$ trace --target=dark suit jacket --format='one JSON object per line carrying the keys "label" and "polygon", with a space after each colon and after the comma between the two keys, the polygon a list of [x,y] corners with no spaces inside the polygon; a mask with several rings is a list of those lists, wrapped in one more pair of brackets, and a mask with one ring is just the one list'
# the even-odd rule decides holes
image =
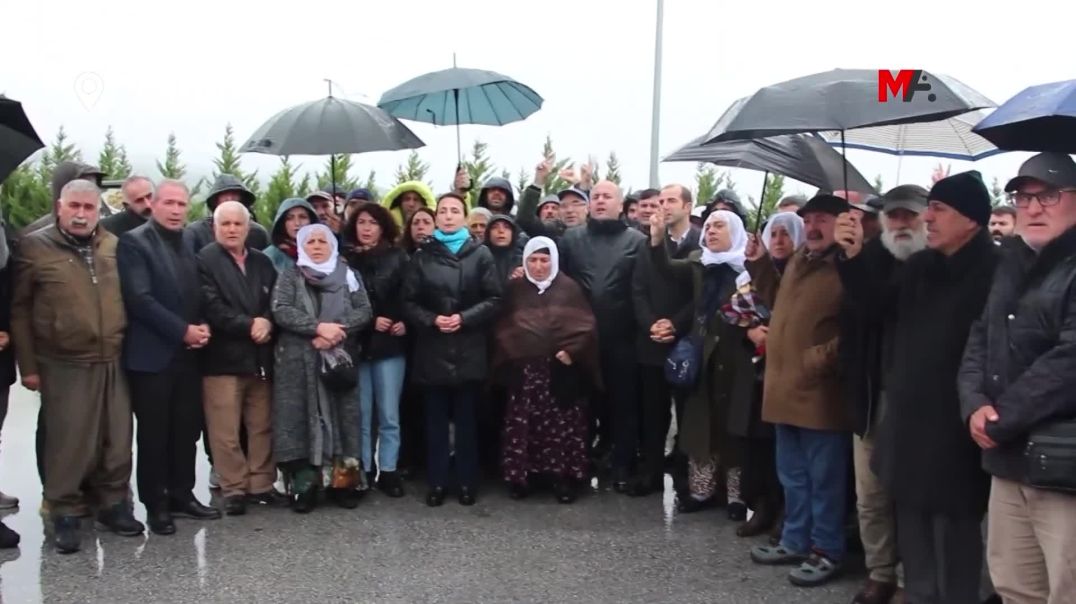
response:
{"label": "dark suit jacket", "polygon": [[203,375],[270,376],[273,367],[272,342],[260,346],[254,343],[249,333],[255,318],[272,319],[270,304],[277,273],[270,259],[259,251],[248,248],[244,272],[224,247],[214,241],[201,249],[198,255],[199,275],[202,291],[202,301],[206,319],[212,331],[210,342],[199,354]]}
{"label": "dark suit jacket", "polygon": [[[185,347],[183,341],[189,322],[184,319],[184,298],[191,295],[201,300],[200,291],[182,291],[179,276],[167,248],[168,244],[157,231],[154,221],[150,220],[122,236],[117,247],[117,259],[128,322],[124,343],[124,365],[128,370],[154,373],[164,370]],[[186,246],[181,246],[181,253],[189,257],[193,267],[197,261]]]}

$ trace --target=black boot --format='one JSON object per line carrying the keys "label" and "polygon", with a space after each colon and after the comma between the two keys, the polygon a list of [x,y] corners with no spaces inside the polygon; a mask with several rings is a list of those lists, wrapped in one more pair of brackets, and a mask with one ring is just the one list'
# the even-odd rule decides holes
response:
{"label": "black boot", "polygon": [[246,514],[246,503],[247,499],[245,495],[233,495],[225,497],[224,504],[225,513],[229,516],[238,516]]}
{"label": "black boot", "polygon": [[81,527],[80,518],[73,516],[64,516],[54,519],[54,542],[58,551],[63,554],[68,554],[78,552],[81,546]]}
{"label": "black boot", "polygon": [[97,516],[97,522],[109,531],[122,536],[129,536],[131,537],[143,535],[145,529],[144,525],[135,519],[127,502],[123,501],[99,512]]}
{"label": "black boot", "polygon": [[746,520],[747,516],[747,506],[741,502],[733,502],[728,504],[727,511],[729,519],[735,522],[742,522]]}
{"label": "black boot", "polygon": [[0,523],[0,549],[8,549],[17,547],[20,542],[20,537],[18,533],[11,529],[1,522]]}
{"label": "black boot", "polygon": [[664,489],[664,479],[662,474],[657,476],[639,476],[629,483],[627,494],[633,497],[638,497],[647,496],[653,493],[661,493]]}
{"label": "black boot", "polygon": [[303,514],[308,513],[316,507],[317,501],[317,489],[312,487],[303,492],[292,495],[291,508],[294,512]]}
{"label": "black boot", "polygon": [[445,494],[443,487],[431,487],[427,493],[426,502],[427,506],[432,507],[438,507],[444,504]]}
{"label": "black boot", "polygon": [[333,500],[339,507],[346,509],[355,509],[364,495],[366,491],[358,491],[354,489],[337,489],[329,489],[328,494],[329,498]]}
{"label": "black boot", "polygon": [[737,536],[742,537],[753,537],[764,534],[771,530],[776,520],[776,515],[771,504],[761,502],[756,505],[751,519],[737,527],[736,532]]}
{"label": "black boot", "polygon": [[474,488],[470,487],[460,487],[459,495],[458,499],[460,504],[464,506],[473,506],[476,502],[476,493]]}
{"label": "black boot", "polygon": [[150,531],[158,535],[171,535],[175,533],[176,529],[172,515],[167,508],[163,507],[159,509],[147,509],[147,521]]}

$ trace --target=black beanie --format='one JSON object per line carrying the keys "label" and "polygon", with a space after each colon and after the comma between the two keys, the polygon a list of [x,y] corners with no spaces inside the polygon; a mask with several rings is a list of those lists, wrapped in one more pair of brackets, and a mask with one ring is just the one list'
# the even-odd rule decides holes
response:
{"label": "black beanie", "polygon": [[950,206],[970,219],[983,226],[987,225],[991,215],[992,207],[989,192],[979,172],[974,170],[953,175],[940,180],[935,183],[929,194],[929,200],[938,201]]}

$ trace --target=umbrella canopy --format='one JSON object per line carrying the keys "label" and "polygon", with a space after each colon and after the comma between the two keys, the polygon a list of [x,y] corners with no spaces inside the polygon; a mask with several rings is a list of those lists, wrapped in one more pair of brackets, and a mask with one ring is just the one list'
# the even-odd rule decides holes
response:
{"label": "umbrella canopy", "polygon": [[709,142],[768,137],[773,135],[834,130],[839,131],[872,126],[941,120],[975,110],[996,106],[988,98],[953,78],[921,71],[920,81],[930,84],[930,90],[917,92],[908,102],[895,97],[886,102],[878,101],[880,76],[878,70],[849,70],[837,69],[790,80],[762,88],[741,103],[734,104],[735,114],[723,116],[704,139]]}
{"label": "umbrella canopy", "polygon": [[43,143],[28,119],[20,103],[0,95],[0,182],[7,178],[20,164],[36,151],[44,147]]}
{"label": "umbrella canopy", "polygon": [[398,118],[441,125],[473,124],[498,126],[522,120],[540,109],[544,100],[533,89],[504,75],[490,71],[454,67],[449,69],[424,74],[401,84],[383,94],[377,105]]}
{"label": "umbrella canopy", "polygon": [[[974,161],[1003,152],[989,141],[971,131],[984,115],[981,111],[976,111],[942,120],[858,128],[845,132],[845,147],[898,155],[939,157],[967,161]],[[841,144],[841,131],[829,131],[818,133],[830,144]]]}
{"label": "umbrella canopy", "polygon": [[974,132],[989,140],[1002,149],[1040,152],[1052,151],[1072,154],[1076,152],[1076,79],[1028,87],[1006,102],[974,128]]}
{"label": "umbrella canopy", "polygon": [[[865,177],[839,153],[822,139],[812,135],[785,135],[759,139],[704,144],[705,135],[695,139],[668,156],[663,161],[682,161],[707,162],[723,166],[745,168],[779,174],[830,191],[846,189],[866,193],[876,193],[873,187]],[[844,171],[847,166],[848,187],[844,185]]]}
{"label": "umbrella canopy", "polygon": [[425,145],[414,133],[398,120],[378,107],[330,96],[325,98],[295,106],[280,112],[266,122],[240,147],[240,151],[278,155],[330,155],[419,148]]}

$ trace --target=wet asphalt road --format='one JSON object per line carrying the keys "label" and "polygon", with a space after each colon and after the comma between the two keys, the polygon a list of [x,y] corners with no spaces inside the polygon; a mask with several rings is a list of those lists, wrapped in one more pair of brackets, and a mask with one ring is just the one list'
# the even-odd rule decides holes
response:
{"label": "wet asphalt road", "polygon": [[[557,505],[551,495],[537,494],[522,502],[511,501],[497,485],[487,485],[475,507],[461,507],[451,497],[442,508],[430,509],[422,503],[423,485],[408,482],[408,495],[399,501],[371,493],[355,511],[325,506],[304,517],[283,509],[253,509],[245,516],[206,522],[178,519],[175,536],[128,538],[95,532],[90,521],[83,523],[83,552],[62,556],[50,546],[39,511],[41,490],[34,463],[33,443],[38,397],[16,386],[12,391],[9,414],[3,429],[0,457],[0,489],[21,499],[20,509],[3,520],[23,536],[19,550],[0,550],[0,597],[4,603],[73,602],[127,603],[188,602],[520,602],[835,603],[851,601],[861,575],[854,572],[829,586],[806,590],[789,585],[786,568],[756,567],[746,556],[752,541],[739,539],[721,510],[682,516],[674,514],[670,483],[664,495],[635,499],[594,489],[572,506]],[[197,496],[208,501],[207,464],[200,454]],[[136,515],[144,521],[144,508],[137,504]]]}

